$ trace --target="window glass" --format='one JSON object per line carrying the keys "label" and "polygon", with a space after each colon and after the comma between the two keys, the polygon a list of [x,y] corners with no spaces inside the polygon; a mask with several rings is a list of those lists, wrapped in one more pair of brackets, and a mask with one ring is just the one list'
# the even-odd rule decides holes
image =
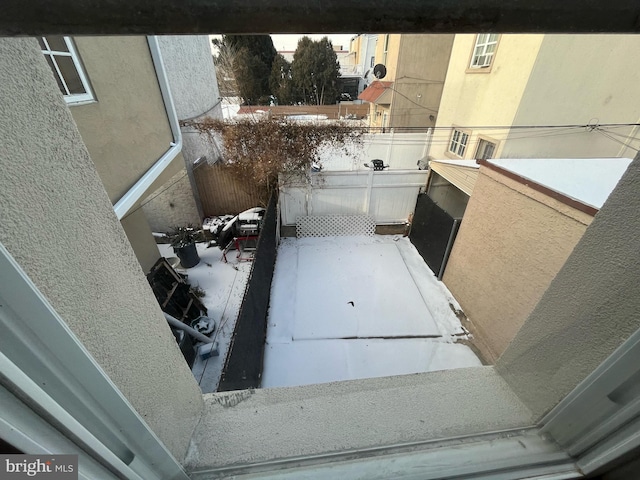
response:
{"label": "window glass", "polygon": [[90,89],[87,77],[82,68],[80,60],[75,49],[72,41],[69,37],[55,36],[40,37],[38,40],[45,58],[51,69],[59,88],[67,103],[73,103],[84,102],[94,100],[93,94]]}
{"label": "window glass", "polygon": [[47,36],[45,38],[50,50],[57,52],[70,52],[67,46],[63,36]]}
{"label": "window glass", "polygon": [[82,94],[86,92],[73,60],[70,56],[58,56],[56,59],[57,64],[66,84],[70,94]]}

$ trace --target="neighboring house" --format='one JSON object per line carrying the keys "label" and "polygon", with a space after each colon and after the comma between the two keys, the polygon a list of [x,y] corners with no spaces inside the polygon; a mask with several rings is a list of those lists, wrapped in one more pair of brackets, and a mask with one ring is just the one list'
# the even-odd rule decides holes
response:
{"label": "neighboring house", "polygon": [[[167,231],[172,225],[192,223],[198,224],[201,219],[187,172],[182,151],[183,139],[178,121],[203,114],[216,105],[218,92],[206,37],[165,37],[159,40],[149,40],[145,37],[71,37],[49,36],[40,39],[40,46],[75,121],[112,203],[144,271],[148,270],[160,256],[151,230]],[[199,152],[191,146],[188,165],[192,164]]]}
{"label": "neighboring house", "polygon": [[185,161],[186,175],[184,169],[167,182],[172,187],[154,192],[154,200],[143,207],[150,225],[154,231],[166,232],[169,227],[185,224],[184,212],[185,208],[181,208],[180,203],[188,204],[194,198],[198,216],[192,216],[191,222],[197,225],[205,215],[193,168],[204,168],[207,163],[213,163],[219,159],[220,153],[217,146],[206,133],[201,133],[184,123],[210,118],[223,120],[222,101],[219,91],[215,69],[207,36],[160,36],[158,40],[182,135],[182,155]]}
{"label": "neighboring house", "polygon": [[[448,35],[378,34],[374,63],[385,65],[386,75],[380,79],[383,83],[375,81],[358,97],[370,102],[370,127],[379,129],[394,128],[426,129],[435,126],[440,108],[441,98],[454,36]],[[389,92],[383,95],[372,96],[370,90],[377,92],[382,88]]]}
{"label": "neighboring house", "polygon": [[[443,280],[470,319],[476,343],[487,360],[494,362],[503,354],[560,270],[630,163],[629,159],[610,158],[606,159],[520,159],[482,160],[469,203],[444,272]],[[443,199],[443,209],[451,203],[449,198],[436,195],[432,198]]]}
{"label": "neighboring house", "polygon": [[[631,137],[637,136],[638,126],[633,125],[608,128],[606,124],[638,124],[637,104],[640,100],[640,57],[636,54],[640,48],[640,37],[636,35],[531,35],[464,34],[455,36],[432,147],[429,156],[434,159],[541,158],[634,157],[635,151],[629,145]],[[564,128],[544,128],[544,126],[575,125]]]}
{"label": "neighboring house", "polygon": [[[375,64],[375,54],[378,34],[358,34],[351,39],[349,48],[348,59],[345,63],[353,66],[350,75],[357,76],[357,93],[353,97],[353,101],[375,78],[373,75],[373,68]],[[341,75],[347,75],[350,71],[343,71],[341,62]]]}
{"label": "neighboring house", "polygon": [[[0,39],[0,135],[2,139],[0,185],[0,440],[27,454],[79,455],[79,478],[189,479],[218,477],[409,478],[581,478],[607,472],[636,453],[638,424],[638,362],[640,213],[640,156],[630,167],[577,244],[495,367],[491,366],[281,389],[262,389],[202,395],[176,344],[124,232],[103,179],[78,129],[68,106],[35,38]],[[66,85],[77,95],[86,95],[77,80]],[[134,103],[125,110],[131,118],[143,114]],[[172,136],[164,125],[161,146]],[[152,20],[142,12],[139,23]]]}

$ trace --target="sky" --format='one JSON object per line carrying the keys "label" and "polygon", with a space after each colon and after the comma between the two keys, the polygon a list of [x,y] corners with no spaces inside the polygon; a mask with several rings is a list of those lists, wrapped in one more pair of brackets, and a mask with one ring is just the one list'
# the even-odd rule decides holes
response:
{"label": "sky", "polygon": [[[305,34],[272,34],[271,36],[275,47],[277,51],[286,50],[295,50],[297,46],[298,40]],[[344,50],[349,50],[350,39],[356,34],[306,34],[313,40],[319,40],[325,36],[328,36],[334,46],[342,45]]]}
{"label": "sky", "polygon": [[[298,41],[305,34],[273,34],[271,35],[275,49],[278,51],[285,50],[295,51]],[[349,50],[350,40],[356,34],[307,34],[312,40],[318,40],[327,35],[334,45],[335,46],[342,46],[344,50]],[[220,35],[210,35],[210,38],[220,38]]]}

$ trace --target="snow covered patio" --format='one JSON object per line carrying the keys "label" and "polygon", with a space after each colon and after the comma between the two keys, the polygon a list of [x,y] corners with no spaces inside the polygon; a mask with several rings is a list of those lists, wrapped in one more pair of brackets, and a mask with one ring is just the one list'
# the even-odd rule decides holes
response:
{"label": "snow covered patio", "polygon": [[[217,326],[214,332],[210,335],[219,345],[219,356],[213,356],[203,360],[198,354],[192,368],[193,373],[203,393],[209,393],[217,390],[225,360],[241,306],[244,293],[251,268],[251,262],[237,262],[235,251],[227,255],[228,263],[224,262],[222,258],[222,251],[216,246],[207,248],[208,242],[195,244],[201,260],[197,266],[188,269],[176,268],[177,271],[188,276],[188,281],[193,287],[197,286],[204,290],[205,295],[201,300],[208,311],[208,316],[215,319]],[[167,244],[158,244],[160,254],[167,258],[175,256],[172,247]]]}
{"label": "snow covered patio", "polygon": [[469,347],[454,341],[467,337],[452,308],[460,308],[444,285],[438,281],[408,239],[396,236],[349,236],[316,238],[283,238],[279,247],[272,287],[262,381],[262,388],[290,386],[477,366],[482,364]]}

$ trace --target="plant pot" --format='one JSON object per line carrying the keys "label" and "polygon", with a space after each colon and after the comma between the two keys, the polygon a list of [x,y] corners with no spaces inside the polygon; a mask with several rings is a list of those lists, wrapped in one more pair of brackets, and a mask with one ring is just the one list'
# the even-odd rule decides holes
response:
{"label": "plant pot", "polygon": [[200,258],[197,251],[195,242],[186,246],[182,247],[174,247],[174,251],[180,260],[182,267],[186,268],[190,268],[196,266],[200,262]]}

